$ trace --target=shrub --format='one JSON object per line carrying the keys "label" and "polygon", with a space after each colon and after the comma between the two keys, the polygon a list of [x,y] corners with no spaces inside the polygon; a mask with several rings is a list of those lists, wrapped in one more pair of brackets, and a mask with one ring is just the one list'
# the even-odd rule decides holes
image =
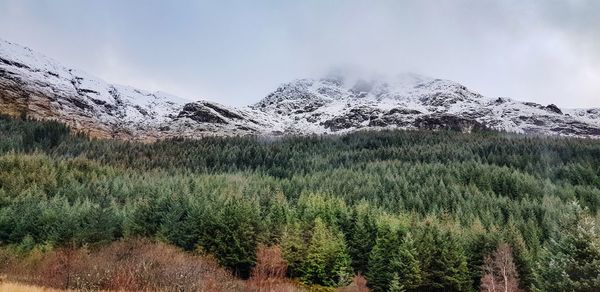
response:
{"label": "shrub", "polygon": [[120,241],[93,250],[61,248],[43,253],[41,260],[36,260],[36,265],[27,265],[38,255],[30,254],[23,259],[10,261],[10,266],[4,267],[4,271],[11,280],[23,281],[49,287],[65,289],[98,290],[115,290],[138,291],[142,290],[181,291],[235,291],[241,288],[241,284],[227,271],[219,266],[216,260],[212,257],[189,254],[174,247],[162,243],[139,239]]}

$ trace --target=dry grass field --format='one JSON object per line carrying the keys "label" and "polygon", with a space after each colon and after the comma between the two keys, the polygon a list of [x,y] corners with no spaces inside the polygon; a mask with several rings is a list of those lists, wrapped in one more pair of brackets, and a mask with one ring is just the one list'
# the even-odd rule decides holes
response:
{"label": "dry grass field", "polygon": [[50,292],[69,291],[73,291],[71,290],[60,290],[49,288],[45,288],[36,286],[7,282],[4,282],[0,283],[0,292]]}

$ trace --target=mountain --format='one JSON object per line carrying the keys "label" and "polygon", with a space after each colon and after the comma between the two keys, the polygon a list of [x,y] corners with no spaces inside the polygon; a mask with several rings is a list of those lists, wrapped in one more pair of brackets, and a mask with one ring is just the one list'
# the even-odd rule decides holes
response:
{"label": "mountain", "polygon": [[403,74],[392,77],[352,78],[339,74],[313,79],[301,79],[284,84],[255,104],[240,108],[235,108],[208,101],[191,101],[161,92],[149,92],[122,85],[111,84],[77,69],[69,68],[52,59],[23,46],[0,40],[0,113],[15,116],[62,121],[77,130],[99,138],[114,138],[147,141],[172,137],[197,138],[207,136],[307,134],[341,133],[363,129],[453,129],[465,132],[484,128],[521,133],[600,138],[600,109],[561,109],[554,105],[546,105],[503,98],[489,98],[475,92],[456,82],[431,78],[414,74]]}
{"label": "mountain", "polygon": [[65,67],[56,61],[32,50],[0,39],[0,113],[16,116],[25,116],[38,119],[50,119],[62,121],[77,130],[85,132],[94,137],[145,140],[152,140],[174,136],[198,137],[204,135],[229,135],[254,133],[264,128],[264,126],[252,123],[252,119],[246,112],[203,101],[192,103],[184,99],[160,92],[149,92],[122,85],[110,84],[79,70]]}

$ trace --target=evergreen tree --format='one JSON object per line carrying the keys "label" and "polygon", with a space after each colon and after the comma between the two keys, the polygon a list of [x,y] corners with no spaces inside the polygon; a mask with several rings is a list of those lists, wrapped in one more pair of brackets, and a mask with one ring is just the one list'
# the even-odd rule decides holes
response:
{"label": "evergreen tree", "polygon": [[295,222],[287,225],[284,230],[281,241],[282,254],[288,265],[288,275],[293,278],[299,277],[303,274],[301,268],[303,262],[306,258],[306,248],[305,241],[302,229],[299,223]]}
{"label": "evergreen tree", "polygon": [[130,206],[126,215],[124,226],[124,232],[126,236],[130,236],[132,237],[139,236],[152,237],[159,229],[160,223],[161,225],[160,211],[156,202],[153,198],[149,197],[145,198],[141,198]]}
{"label": "evergreen tree", "polygon": [[[516,266],[516,271],[519,277],[520,288],[526,288],[528,289],[532,287],[535,281],[534,276],[534,270],[535,262],[532,254],[533,252],[528,249],[521,233],[518,229],[515,223],[511,222],[505,232],[504,239],[510,246],[513,260]],[[530,238],[529,241],[535,241],[534,244],[529,244],[533,246],[538,246],[537,238]],[[528,227],[528,224],[523,227]]]}
{"label": "evergreen tree", "polygon": [[391,292],[400,292],[407,291],[403,288],[405,287],[400,283],[400,278],[398,274],[393,274],[392,278],[391,279],[388,291]]}
{"label": "evergreen tree", "polygon": [[343,235],[338,231],[325,225],[325,224],[320,218],[316,218],[313,225],[312,234],[307,247],[306,259],[302,263],[300,268],[302,275],[301,277],[302,281],[308,284],[317,284],[327,286],[343,286],[350,282],[352,274],[351,265]]}
{"label": "evergreen tree", "polygon": [[162,203],[164,210],[160,215],[161,218],[160,225],[157,232],[157,236],[162,239],[186,250],[193,250],[197,242],[197,235],[194,231],[194,225],[189,215],[190,207],[183,198],[171,196],[167,196]]}
{"label": "evergreen tree", "polygon": [[468,262],[468,268],[471,274],[471,280],[474,284],[473,289],[479,289],[480,285],[480,280],[483,275],[483,269],[481,268],[484,264],[485,257],[494,251],[498,244],[498,232],[497,228],[493,228],[489,232],[482,226],[480,222],[477,222],[471,226],[472,232],[469,237],[467,246]]}
{"label": "evergreen tree", "polygon": [[461,291],[468,291],[471,287],[470,276],[467,265],[467,260],[463,248],[450,232],[441,230],[437,227],[427,223],[420,231],[420,235],[415,241],[419,243],[417,246],[417,252],[423,274],[423,283],[420,288],[436,290]]}
{"label": "evergreen tree", "polygon": [[375,243],[377,233],[374,221],[375,214],[370,211],[370,207],[366,202],[362,202],[354,208],[352,219],[348,234],[347,233],[349,254],[352,260],[353,267],[356,272],[366,273],[368,269],[369,256]]}
{"label": "evergreen tree", "polygon": [[595,219],[588,216],[583,216],[574,228],[567,233],[560,241],[552,243],[543,253],[542,259],[538,267],[538,286],[541,290],[564,291],[600,291],[600,233]]}
{"label": "evergreen tree", "polygon": [[369,269],[366,275],[368,280],[368,285],[375,291],[388,291],[391,287],[391,282],[394,277],[398,277],[404,288],[411,289],[418,287],[421,283],[421,272],[418,261],[416,258],[416,251],[414,247],[414,243],[410,234],[406,234],[400,230],[401,227],[395,222],[384,222],[379,223],[376,242],[371,254],[369,261]]}

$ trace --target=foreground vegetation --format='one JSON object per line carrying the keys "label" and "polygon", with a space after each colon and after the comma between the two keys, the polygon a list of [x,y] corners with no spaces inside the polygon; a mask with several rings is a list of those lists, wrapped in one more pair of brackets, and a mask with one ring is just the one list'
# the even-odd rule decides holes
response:
{"label": "foreground vegetation", "polygon": [[519,289],[546,291],[598,291],[600,287],[600,232],[598,228],[600,201],[600,142],[592,140],[530,137],[500,133],[473,133],[402,131],[358,133],[335,137],[255,138],[209,138],[197,141],[173,140],[144,144],[115,141],[94,141],[72,133],[58,123],[15,120],[0,118],[0,244],[11,254],[27,254],[40,249],[72,248],[101,249],[111,242],[140,237],[171,244],[195,254],[214,256],[219,263],[238,276],[248,279],[256,267],[258,246],[277,247],[285,261],[285,275],[307,284],[337,287],[348,285],[355,274],[364,274],[373,291],[428,291],[435,290],[458,291]]}
{"label": "foreground vegetation", "polygon": [[25,254],[10,248],[4,248],[0,253],[3,264],[0,268],[0,272],[8,276],[4,281],[0,277],[0,284],[6,283],[6,287],[20,286],[14,283],[29,283],[41,287],[51,287],[63,290],[104,291],[274,291],[284,291],[288,292],[305,291],[302,286],[286,279],[284,271],[285,265],[278,248],[261,246],[258,250],[259,261],[253,269],[252,277],[247,282],[237,279],[219,265],[213,257],[192,252],[185,252],[171,245],[143,239],[130,239],[118,241],[91,249],[86,247],[78,248],[66,247],[49,249],[43,246],[36,247]]}
{"label": "foreground vegetation", "polygon": [[62,290],[50,289],[52,288],[39,287],[28,285],[16,283],[8,282],[0,282],[0,292],[57,292]]}

